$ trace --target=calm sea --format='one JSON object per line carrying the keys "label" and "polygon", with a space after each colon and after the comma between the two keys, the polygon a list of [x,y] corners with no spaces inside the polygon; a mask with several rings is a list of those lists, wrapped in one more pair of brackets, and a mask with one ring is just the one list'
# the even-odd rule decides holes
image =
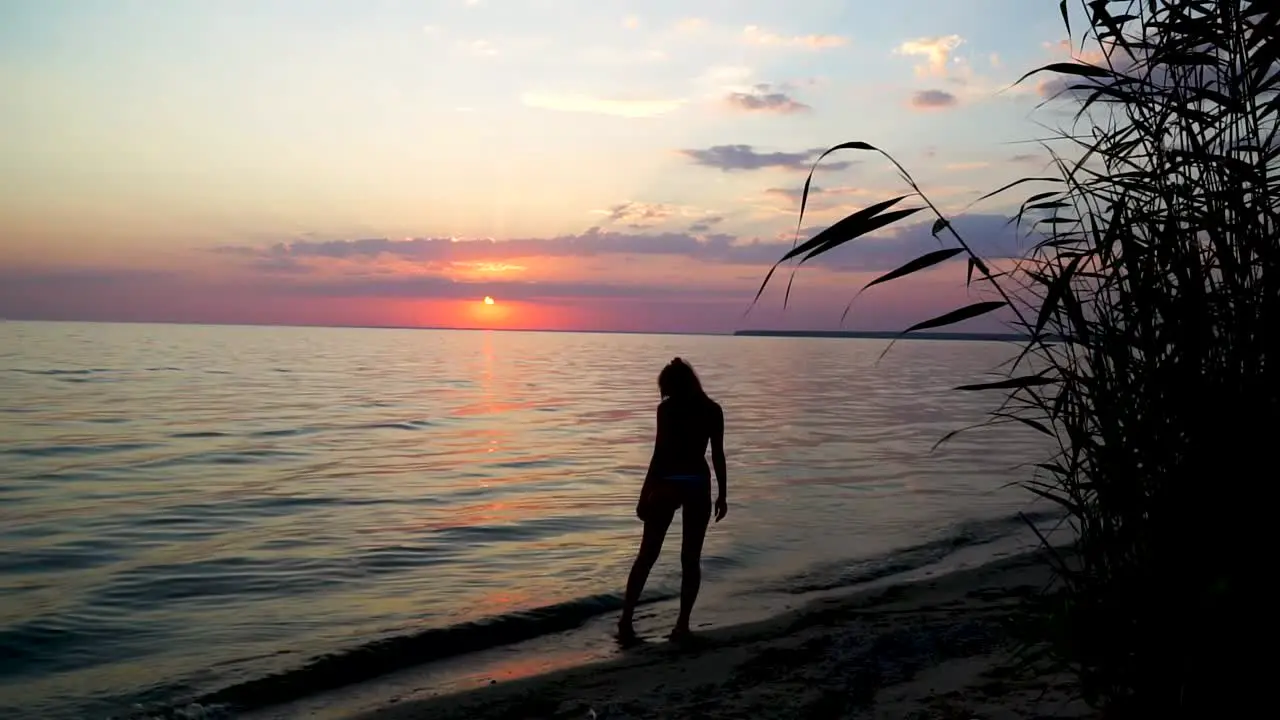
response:
{"label": "calm sea", "polygon": [[[1003,430],[961,435],[931,454],[930,447],[946,432],[982,419],[998,398],[949,390],[995,370],[1013,351],[1006,343],[904,340],[877,364],[880,340],[7,322],[0,324],[0,718],[102,718],[161,711],[190,702],[258,707],[368,676],[544,638],[608,628],[639,534],[633,503],[651,449],[658,370],[674,355],[689,358],[726,411],[731,510],[708,536],[699,623],[721,624],[803,593],[850,586],[935,565],[963,550],[980,553],[1029,536],[1015,513],[1029,509],[1029,494],[1005,484],[1031,476],[1021,464],[1041,460],[1046,449],[1034,433]],[[678,587],[678,521],[651,583],[655,609]],[[641,631],[664,632],[667,617],[657,610],[641,620]],[[581,647],[608,645],[592,636]]]}

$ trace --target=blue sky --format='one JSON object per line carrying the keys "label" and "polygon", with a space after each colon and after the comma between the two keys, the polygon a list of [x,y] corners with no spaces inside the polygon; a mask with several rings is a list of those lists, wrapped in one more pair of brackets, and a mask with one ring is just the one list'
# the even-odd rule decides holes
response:
{"label": "blue sky", "polygon": [[[1002,92],[1022,72],[1060,57],[1061,21],[1051,0],[920,0],[841,2],[530,0],[245,0],[144,2],[140,0],[1,0],[0,92],[0,268],[101,308],[97,285],[73,279],[145,270],[180,286],[268,290],[336,275],[433,277],[454,288],[441,297],[438,282],[423,283],[419,317],[447,317],[453,296],[519,294],[531,305],[520,325],[552,324],[549,307],[570,302],[574,283],[628,288],[619,306],[659,296],[666,303],[685,280],[716,289],[689,300],[723,307],[768,268],[698,252],[654,253],[644,243],[672,234],[739,245],[781,243],[796,221],[794,193],[813,150],[846,140],[870,141],[898,155],[946,208],[959,210],[979,192],[1038,169],[1035,147],[1010,143],[1042,134],[1029,120],[1040,97],[1034,85]],[[901,188],[882,161],[840,155],[854,165],[820,174],[815,183],[826,190],[812,220],[819,225]],[[292,244],[406,238],[489,239],[525,249],[568,241],[588,250],[497,258],[492,250],[424,258],[421,245],[397,246],[365,256]],[[0,297],[0,312],[13,316],[75,313],[64,297],[55,307],[32,292]],[[842,265],[819,271],[816,284],[846,285],[839,272],[874,272],[852,249]],[[602,234],[612,234],[612,262],[602,265],[589,243]],[[701,329],[731,329],[728,310],[707,311]],[[560,296],[540,298],[528,285],[555,282]],[[227,321],[253,319],[252,312],[227,306]],[[862,326],[899,321],[896,316],[863,318]],[[383,307],[409,302],[400,286]],[[220,317],[212,294],[200,317]],[[367,293],[349,302],[378,313]],[[1008,206],[993,205],[971,212],[1007,213]]]}

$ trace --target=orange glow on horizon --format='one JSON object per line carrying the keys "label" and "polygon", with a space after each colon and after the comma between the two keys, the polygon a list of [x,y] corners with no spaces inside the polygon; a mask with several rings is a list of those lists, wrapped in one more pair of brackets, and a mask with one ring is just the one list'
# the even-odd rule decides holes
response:
{"label": "orange glow on horizon", "polygon": [[471,311],[472,322],[479,327],[496,328],[508,327],[518,318],[512,318],[513,308],[506,305],[498,305],[491,296],[486,296],[480,304],[471,303],[472,313]]}
{"label": "orange glow on horizon", "polygon": [[625,307],[612,312],[597,304],[574,302],[556,302],[495,299],[495,305],[487,305],[475,298],[459,299],[375,299],[334,300],[324,306],[314,301],[307,302],[306,309],[321,319],[336,318],[345,324],[383,326],[462,329],[573,331],[587,329],[631,329],[623,322],[617,322],[618,318],[625,319]]}

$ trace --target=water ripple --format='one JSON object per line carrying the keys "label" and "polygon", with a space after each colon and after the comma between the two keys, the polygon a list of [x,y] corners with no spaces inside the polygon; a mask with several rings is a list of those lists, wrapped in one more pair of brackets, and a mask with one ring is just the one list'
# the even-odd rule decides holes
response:
{"label": "water ripple", "polygon": [[[984,399],[948,391],[1009,357],[1004,345],[902,341],[893,351],[896,362],[875,364],[883,342],[750,338],[19,323],[0,324],[0,461],[0,689],[16,715],[58,719],[125,712],[133,703],[187,696],[261,698],[278,691],[249,681],[276,674],[297,689],[335,668],[405,661],[397,648],[431,649],[444,640],[489,643],[560,627],[614,607],[639,533],[632,511],[652,443],[656,371],[671,356],[690,357],[727,414],[733,510],[707,537],[705,572],[711,586],[765,587],[809,565],[804,583],[819,586],[857,575],[849,566],[917,549],[930,538],[1023,509],[1026,498],[1002,485],[1025,476],[1011,466],[1041,459],[1038,436],[959,437],[931,456],[930,445],[947,431],[982,418]],[[678,521],[653,581],[656,592],[676,587]],[[369,644],[391,632],[408,639],[386,646]],[[340,658],[305,666],[303,658]]]}

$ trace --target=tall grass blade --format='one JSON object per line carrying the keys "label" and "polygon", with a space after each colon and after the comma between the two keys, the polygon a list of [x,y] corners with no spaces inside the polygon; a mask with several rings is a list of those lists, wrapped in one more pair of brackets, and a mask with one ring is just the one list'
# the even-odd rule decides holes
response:
{"label": "tall grass blade", "polygon": [[909,275],[936,265],[964,252],[963,248],[948,248],[931,252],[916,258],[903,265],[868,282],[861,290],[865,290],[873,286]]}
{"label": "tall grass blade", "polygon": [[948,326],[986,314],[1006,306],[1006,301],[984,301],[971,304],[936,317],[923,321],[911,326],[901,334],[905,335],[916,331]]}
{"label": "tall grass blade", "polygon": [[964,248],[949,248],[931,252],[916,258],[895,269],[876,278],[864,285],[844,309],[841,318],[842,325],[857,298],[870,287],[909,275],[945,261],[964,252]]}

